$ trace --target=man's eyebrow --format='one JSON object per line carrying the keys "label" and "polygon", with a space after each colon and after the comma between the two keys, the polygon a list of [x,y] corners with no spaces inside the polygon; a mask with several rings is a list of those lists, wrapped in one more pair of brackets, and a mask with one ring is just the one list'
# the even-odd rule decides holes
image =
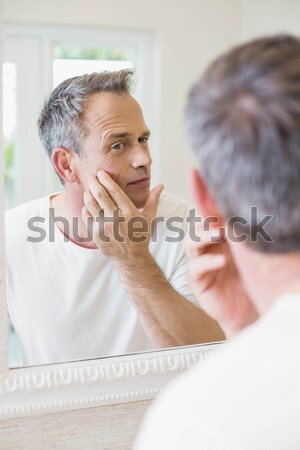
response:
{"label": "man's eyebrow", "polygon": [[[125,132],[123,133],[119,132],[121,133],[112,133],[107,136],[107,139],[124,138],[132,136],[132,133]],[[141,137],[149,137],[150,135],[150,130],[146,129],[140,136]]]}
{"label": "man's eyebrow", "polygon": [[123,138],[128,137],[132,134],[131,133],[125,132],[123,133],[112,133],[107,136],[107,140],[108,139]]}

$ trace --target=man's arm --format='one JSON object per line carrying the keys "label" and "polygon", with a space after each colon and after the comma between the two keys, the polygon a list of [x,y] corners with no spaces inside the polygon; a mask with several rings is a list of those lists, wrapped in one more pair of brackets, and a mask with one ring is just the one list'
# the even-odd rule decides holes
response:
{"label": "man's arm", "polygon": [[[104,171],[99,171],[96,177],[90,177],[89,188],[84,197],[86,207],[83,210],[83,218],[87,224],[89,215],[94,222],[93,239],[100,250],[112,259],[118,272],[125,289],[135,306],[142,325],[151,343],[157,347],[168,347],[224,340],[224,335],[217,323],[204,312],[198,308],[176,291],[166,278],[156,263],[149,250],[149,245],[151,234],[151,226],[139,233],[145,237],[139,242],[128,235],[128,224],[131,218],[136,218],[150,225],[155,217],[160,196],[162,189],[162,185],[153,189],[142,212],[137,209],[123,191]],[[109,238],[109,242],[102,240],[99,235],[99,219],[112,218],[116,210],[121,214],[121,219],[118,224],[118,233],[124,240],[116,239],[114,227],[117,223],[103,221],[102,233]]]}
{"label": "man's arm", "polygon": [[123,284],[129,296],[135,305],[139,316],[140,321],[148,338],[156,348],[163,347],[169,347],[224,340],[224,335],[218,324],[203,311],[198,308],[191,302],[178,293],[166,278],[157,265],[149,251],[147,254],[143,254],[133,262],[126,262],[120,261],[115,262],[118,271]]}

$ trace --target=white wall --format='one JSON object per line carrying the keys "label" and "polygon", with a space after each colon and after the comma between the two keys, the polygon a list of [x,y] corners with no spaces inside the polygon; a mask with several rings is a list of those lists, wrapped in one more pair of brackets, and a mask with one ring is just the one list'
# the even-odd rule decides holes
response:
{"label": "white wall", "polygon": [[7,23],[42,24],[90,25],[102,27],[119,27],[127,29],[143,29],[155,31],[159,72],[158,78],[160,97],[160,118],[159,122],[160,160],[154,162],[160,166],[160,181],[164,183],[169,191],[183,196],[187,196],[187,182],[188,170],[192,164],[192,157],[184,142],[182,130],[182,113],[184,106],[186,92],[191,83],[214,56],[224,49],[239,41],[241,34],[241,0],[235,0],[114,0],[110,1],[104,0],[5,0],[4,18]]}
{"label": "white wall", "polygon": [[242,34],[244,41],[258,36],[282,32],[286,32],[293,33],[300,36],[300,0],[243,0],[243,17]]}
{"label": "white wall", "polygon": [[90,25],[102,27],[119,27],[127,29],[143,29],[155,31],[159,72],[157,77],[160,95],[159,105],[160,117],[159,124],[160,160],[154,162],[160,166],[160,181],[164,182],[168,190],[183,196],[187,195],[187,186],[188,170],[192,164],[192,157],[184,142],[182,130],[182,115],[187,89],[210,60],[223,50],[243,40],[273,32],[286,31],[300,34],[300,0],[142,0],[5,0],[4,17],[5,21],[11,23],[41,24]]}
{"label": "white wall", "polygon": [[3,199],[2,197],[3,193],[3,183],[1,182],[3,175],[3,146],[4,148],[3,143],[2,120],[2,72],[3,50],[3,0],[0,0],[0,206],[1,206]]}

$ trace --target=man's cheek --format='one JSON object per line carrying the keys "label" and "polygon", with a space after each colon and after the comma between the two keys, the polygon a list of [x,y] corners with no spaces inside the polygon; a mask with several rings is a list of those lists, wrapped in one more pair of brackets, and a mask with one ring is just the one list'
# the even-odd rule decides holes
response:
{"label": "man's cheek", "polygon": [[118,167],[114,161],[112,156],[106,158],[100,162],[98,161],[94,161],[93,163],[89,164],[89,167],[85,174],[85,177],[87,180],[89,175],[97,176],[98,171],[101,170],[105,170],[111,177],[114,181],[118,183],[118,179],[121,171],[123,169],[118,169]]}
{"label": "man's cheek", "polygon": [[106,171],[115,182],[123,189],[124,187],[122,183],[123,176],[122,176],[124,169],[121,164],[115,165],[113,159],[110,159],[104,167],[101,168]]}

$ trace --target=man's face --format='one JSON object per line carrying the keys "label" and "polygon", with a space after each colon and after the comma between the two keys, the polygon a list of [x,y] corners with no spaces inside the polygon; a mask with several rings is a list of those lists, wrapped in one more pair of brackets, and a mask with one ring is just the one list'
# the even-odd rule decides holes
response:
{"label": "man's face", "polygon": [[122,189],[127,195],[137,208],[142,208],[145,204],[149,195],[151,159],[148,146],[148,141],[150,132],[145,124],[141,108],[137,102],[128,94],[119,95],[105,92],[92,95],[86,102],[84,112],[84,126],[89,131],[83,143],[83,154],[75,159],[77,177],[83,191],[88,188],[88,175],[96,175],[100,169],[105,170]]}

